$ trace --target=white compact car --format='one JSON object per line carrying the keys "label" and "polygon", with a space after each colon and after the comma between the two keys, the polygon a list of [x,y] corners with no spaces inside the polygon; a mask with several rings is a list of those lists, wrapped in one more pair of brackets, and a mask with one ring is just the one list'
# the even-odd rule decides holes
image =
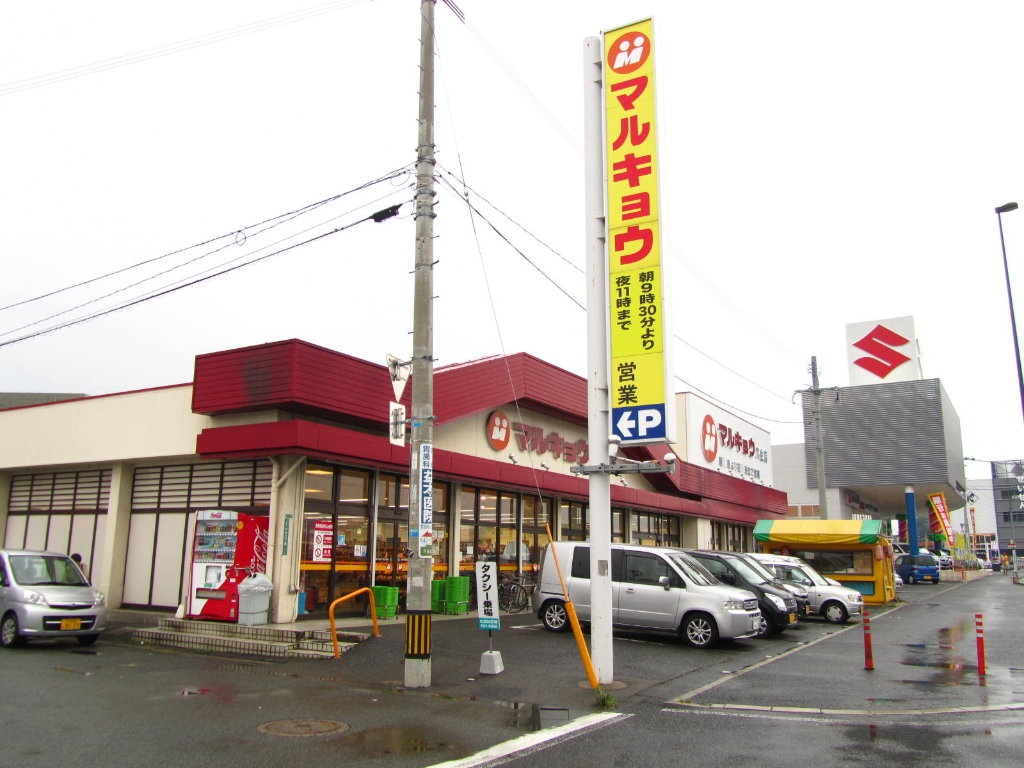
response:
{"label": "white compact car", "polygon": [[774,570],[782,581],[795,583],[807,588],[811,612],[820,616],[829,622],[838,624],[845,623],[852,616],[861,615],[863,608],[863,596],[857,591],[840,585],[822,576],[810,566],[798,558],[785,556],[757,553],[752,555]]}
{"label": "white compact car", "polygon": [[80,644],[89,645],[95,642],[106,626],[106,608],[104,595],[92,587],[79,568],[67,555],[54,552],[0,549],[0,645],[11,647],[20,645],[31,638],[75,637]]}

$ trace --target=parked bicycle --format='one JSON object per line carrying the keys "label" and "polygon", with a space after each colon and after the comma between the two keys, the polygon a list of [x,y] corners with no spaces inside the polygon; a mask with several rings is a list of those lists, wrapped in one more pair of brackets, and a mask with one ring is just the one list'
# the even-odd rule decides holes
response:
{"label": "parked bicycle", "polygon": [[510,613],[518,613],[525,609],[529,602],[529,596],[523,584],[523,575],[518,573],[511,575],[504,571],[498,588],[499,604],[500,609]]}

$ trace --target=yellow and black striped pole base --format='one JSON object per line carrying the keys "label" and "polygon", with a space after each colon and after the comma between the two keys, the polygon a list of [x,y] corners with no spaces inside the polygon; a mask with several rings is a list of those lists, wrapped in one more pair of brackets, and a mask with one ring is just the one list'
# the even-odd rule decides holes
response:
{"label": "yellow and black striped pole base", "polygon": [[431,654],[431,610],[406,610],[405,659],[429,659]]}

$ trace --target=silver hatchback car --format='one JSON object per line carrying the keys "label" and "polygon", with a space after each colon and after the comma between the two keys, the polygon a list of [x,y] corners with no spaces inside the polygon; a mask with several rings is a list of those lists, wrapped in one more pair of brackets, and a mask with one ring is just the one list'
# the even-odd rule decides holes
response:
{"label": "silver hatchback car", "polygon": [[0,646],[9,647],[20,645],[30,638],[76,637],[80,644],[89,645],[95,642],[106,626],[105,596],[93,588],[75,563],[66,555],[54,552],[0,549]]}

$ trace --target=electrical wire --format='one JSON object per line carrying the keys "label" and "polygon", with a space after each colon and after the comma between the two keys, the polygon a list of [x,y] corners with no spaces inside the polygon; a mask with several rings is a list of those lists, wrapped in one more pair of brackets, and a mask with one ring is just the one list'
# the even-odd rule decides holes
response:
{"label": "electrical wire", "polygon": [[538,236],[514,219],[507,213],[482,195],[476,190],[467,184],[460,178],[450,171],[438,164],[437,168],[452,177],[464,190],[464,196],[466,196],[466,191],[471,192],[478,198],[484,201],[494,210],[503,216],[522,231],[548,250],[566,264],[581,274],[585,276],[585,270],[561,254],[538,237]]}
{"label": "electrical wire", "polygon": [[0,348],[44,335],[132,307],[137,305],[181,290],[229,273],[323,239],[369,221],[377,221],[377,213],[371,215],[346,225],[291,245],[247,262],[239,264],[181,285],[174,286],[153,294],[132,300],[116,307],[110,308],[14,339],[0,342]]}
{"label": "electrical wire", "polygon": [[33,89],[105,71],[122,67],[251,34],[287,24],[312,18],[371,1],[367,0],[343,0],[312,7],[282,15],[133,53],[123,55],[0,85],[0,96]]}
{"label": "electrical wire", "polygon": [[[391,180],[408,174],[412,166],[409,164],[347,191],[288,212],[257,222],[190,246],[155,257],[61,288],[27,299],[22,300],[0,307],[0,312],[54,296],[67,291],[109,278],[212,243],[229,237],[234,238],[240,233],[260,227],[271,222],[278,222],[258,231],[257,235],[342,198],[387,180]],[[204,257],[222,250],[228,246],[224,246],[208,253]],[[179,266],[183,266],[197,259],[194,259]]]}
{"label": "electrical wire", "polygon": [[585,305],[573,296],[521,250],[514,245],[502,231],[485,216],[445,178],[441,177],[441,181],[459,197],[471,211],[485,223],[521,257],[544,277],[553,286],[580,308],[586,310]]}
{"label": "electrical wire", "polygon": [[[247,258],[259,252],[275,246],[336,220],[373,205],[394,195],[397,191],[393,190],[380,197],[294,233],[259,248],[182,278],[160,288],[154,289],[154,293],[162,294],[169,287],[180,284]],[[201,260],[230,247],[230,245],[225,245],[219,248],[125,286],[46,317],[0,333],[0,337],[8,336],[21,330],[39,325],[116,295]],[[274,227],[269,227],[255,233],[251,237],[255,237]]]}

